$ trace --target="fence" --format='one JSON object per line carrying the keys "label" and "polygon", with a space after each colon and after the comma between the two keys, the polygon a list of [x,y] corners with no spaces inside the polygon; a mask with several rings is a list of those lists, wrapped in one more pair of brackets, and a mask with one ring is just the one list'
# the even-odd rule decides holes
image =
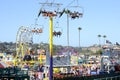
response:
{"label": "fence", "polygon": [[95,75],[87,76],[83,76],[75,75],[77,76],[73,75],[71,75],[65,74],[67,75],[62,75],[54,76],[54,80],[120,80],[120,72],[116,72],[118,73],[105,74]]}
{"label": "fence", "polygon": [[104,78],[94,79],[95,80],[120,80],[120,74],[119,76],[109,77]]}
{"label": "fence", "polygon": [[30,76],[29,78],[27,71],[24,71],[19,68],[0,68],[0,80],[30,80]]}

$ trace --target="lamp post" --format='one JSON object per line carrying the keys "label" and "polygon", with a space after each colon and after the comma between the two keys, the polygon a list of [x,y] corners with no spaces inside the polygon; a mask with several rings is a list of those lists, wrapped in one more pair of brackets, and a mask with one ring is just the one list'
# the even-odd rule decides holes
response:
{"label": "lamp post", "polygon": [[79,49],[80,47],[80,30],[82,30],[82,28],[80,27],[78,27],[79,35]]}

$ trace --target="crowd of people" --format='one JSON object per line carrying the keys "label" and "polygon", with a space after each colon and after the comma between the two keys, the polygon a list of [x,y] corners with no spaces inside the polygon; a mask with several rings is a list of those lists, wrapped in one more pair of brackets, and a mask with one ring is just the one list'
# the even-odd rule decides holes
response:
{"label": "crowd of people", "polygon": [[[105,70],[103,72],[100,68],[101,66],[96,64],[92,64],[88,66],[88,65],[73,66],[70,67],[70,71],[68,71],[65,69],[64,68],[65,71],[60,71],[57,73],[53,73],[56,74],[60,74],[58,75],[67,74],[65,75],[69,74],[72,74],[78,76],[89,76],[102,74],[107,73],[111,73],[115,72],[115,70],[114,66],[109,67],[109,71]],[[36,71],[33,70],[29,71],[29,73],[31,80],[42,80],[47,77],[48,79],[49,75],[49,68],[42,65],[39,65]]]}

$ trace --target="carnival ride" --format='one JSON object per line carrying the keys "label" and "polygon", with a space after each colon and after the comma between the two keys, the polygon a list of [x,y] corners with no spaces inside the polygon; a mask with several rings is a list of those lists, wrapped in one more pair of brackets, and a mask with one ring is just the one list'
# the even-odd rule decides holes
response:
{"label": "carnival ride", "polygon": [[[33,36],[34,32],[36,34],[42,33],[43,32],[42,28],[36,28],[30,29],[32,28],[21,26],[23,27],[20,27],[17,33],[16,44],[16,52],[15,61],[15,65],[18,64],[22,63],[23,62],[27,61],[28,64],[28,61],[31,62],[31,59],[25,60],[24,57],[27,56],[27,57],[31,55],[31,51],[30,51],[33,41]],[[65,13],[73,19],[75,19],[81,17],[82,17],[83,13],[82,13],[78,11],[73,11],[69,9],[64,9],[61,11],[58,10],[60,9],[53,9],[51,8],[50,10],[50,7],[53,7],[54,3],[50,4],[52,3],[48,4],[50,3],[43,3],[41,4],[45,6],[45,5],[49,7],[49,9],[46,9],[44,6],[44,9],[42,5],[42,7],[39,12],[38,17],[42,14],[43,17],[49,17],[50,21],[50,47],[49,45],[50,49],[50,57],[49,55],[50,59],[50,80],[52,80],[53,72],[52,73],[53,69],[53,60],[52,62],[53,51],[52,47],[53,43],[53,36],[58,36],[60,37],[62,33],[61,31],[54,31],[53,33],[53,17],[57,17],[58,16],[60,17]],[[59,6],[61,4],[55,4],[55,5]],[[49,5],[51,6],[48,6]]]}
{"label": "carnival ride", "polygon": [[60,37],[62,34],[63,29],[59,26],[59,22],[57,21],[54,27],[53,32],[53,36],[56,37]]}
{"label": "carnival ride", "polygon": [[[49,75],[49,80],[53,80],[53,60],[52,60],[53,59],[53,34],[54,36],[61,35],[60,31],[58,34],[57,32],[53,32],[53,17],[57,17],[58,15],[61,15],[61,16],[59,16],[60,17],[62,16],[63,13],[64,13],[63,11],[59,11],[59,8],[58,7],[60,7],[58,5],[61,5],[57,3],[57,4],[56,3],[53,3],[52,4],[51,3],[49,4],[49,3],[42,3],[42,5],[49,7],[47,10],[46,8],[43,8],[43,6],[42,7],[40,10],[38,14],[38,17],[40,17],[41,13],[43,17],[49,17],[49,20],[50,20],[50,27],[49,27],[49,31],[51,32],[49,34],[50,36],[49,38],[51,39],[49,41],[50,41],[49,49],[50,49],[50,52],[49,53],[50,53],[50,57],[49,58],[51,59],[49,61],[50,61],[50,66],[49,66],[49,69],[50,69],[50,75]],[[58,6],[53,9],[53,6]],[[57,8],[57,9],[56,9]]]}
{"label": "carnival ride", "polygon": [[25,53],[29,50],[31,45],[32,45],[33,41],[32,43],[33,39],[32,41],[32,30],[28,27],[21,26],[18,31],[17,33],[16,40],[16,58],[21,58],[22,60],[25,54],[23,53]]}
{"label": "carnival ride", "polygon": [[16,54],[14,60],[14,65],[17,65],[22,63],[22,64],[26,62],[26,63],[30,63],[30,67],[32,62],[32,66],[35,62],[36,61],[32,59],[35,57],[34,52],[34,50],[32,50],[33,40],[33,35],[35,34],[39,34],[43,32],[43,28],[38,27],[40,28],[33,27],[35,28],[28,27],[22,26],[18,29],[18,30],[16,38]]}
{"label": "carnival ride", "polygon": [[[34,27],[34,28],[22,26],[20,27],[17,33],[16,40],[16,55],[14,59],[14,64],[16,65],[20,63],[22,61],[23,62],[27,61],[28,62],[29,60],[30,63],[34,63],[33,59],[31,62],[31,50],[33,42],[33,35],[36,34],[34,35],[38,34],[43,33],[43,26],[41,27],[39,26],[42,26],[35,23],[36,24],[31,26]],[[39,17],[42,13],[42,16],[47,17],[52,17],[50,16],[54,17],[57,16],[58,12],[56,11],[53,12],[44,10],[45,9],[40,9],[40,11],[38,15]],[[57,32],[56,30],[54,33],[53,31],[53,35],[56,36],[61,36],[62,32],[60,31]],[[37,58],[40,59],[40,63],[42,63],[42,59],[41,61],[42,56],[40,52],[39,54],[41,55]],[[60,15],[64,14],[62,13],[64,12],[59,12]],[[29,57],[28,59],[24,59],[28,57]],[[35,27],[38,26],[40,27]],[[43,53],[46,51],[42,52]]]}

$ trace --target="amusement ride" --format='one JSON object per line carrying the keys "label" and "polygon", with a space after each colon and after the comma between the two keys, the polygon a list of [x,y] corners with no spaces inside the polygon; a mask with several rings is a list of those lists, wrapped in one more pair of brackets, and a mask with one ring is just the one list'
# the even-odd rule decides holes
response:
{"label": "amusement ride", "polygon": [[[81,9],[82,8],[78,6],[73,9],[64,8],[64,9],[60,11],[59,7],[61,7],[59,6],[63,4],[55,3],[51,3],[47,2],[45,3],[39,3],[43,5],[42,6],[39,11],[38,16],[39,17],[41,16],[46,18],[47,16],[49,19],[49,45],[50,61],[50,67],[49,65],[50,73],[49,80],[53,80],[53,58],[52,60],[53,52],[53,37],[60,37],[62,34],[62,29],[60,29],[59,24],[59,22],[55,23],[57,24],[57,27],[54,28],[54,32],[53,29],[53,19],[57,18],[56,17],[60,18],[64,13],[67,14],[67,27],[68,29],[66,30],[69,30],[69,23],[68,18],[70,17],[72,19],[77,19],[83,16],[83,12],[78,12],[82,10],[75,11],[73,11],[77,9],[75,8],[77,8]],[[39,34],[43,33],[43,27],[41,28],[35,28],[37,27],[32,28],[23,26],[21,26],[18,31],[17,33],[16,40],[16,55],[14,60],[14,64],[16,65],[20,65],[21,63],[21,65],[26,62],[30,64],[32,63],[33,64],[35,63],[34,59],[33,61],[31,55],[35,54],[33,53],[35,52],[30,49],[32,49],[33,39],[33,35],[35,34]],[[67,36],[69,36],[69,31],[67,31]],[[41,58],[40,61],[38,62],[42,63],[41,60],[42,62]],[[55,30],[55,28],[58,29],[60,30]],[[69,45],[69,40],[68,42],[68,47]],[[35,26],[38,26],[36,23]],[[43,53],[46,51],[41,52]],[[41,55],[39,56],[41,57]]]}
{"label": "amusement ride", "polygon": [[[38,15],[38,19],[41,16],[47,18],[49,18],[49,51],[48,49],[49,57],[49,67],[48,65],[49,80],[53,80],[53,67],[54,69],[53,62],[53,37],[60,37],[62,34],[62,29],[63,28],[59,27],[59,23],[57,20],[55,27],[53,27],[53,20],[56,19],[57,16],[59,18],[64,15],[62,14],[67,14],[67,40],[68,44],[67,51],[67,63],[69,63],[63,66],[65,67],[67,66],[68,73],[69,73],[71,66],[75,66],[76,65],[71,65],[71,61],[70,63],[71,57],[71,52],[69,46],[69,18],[71,18],[73,20],[78,19],[82,17],[83,17],[84,9],[80,6],[78,4],[78,0],[73,0],[74,2],[76,1],[77,3],[77,5],[73,6],[69,6],[72,4],[70,4],[62,10],[59,9],[60,5],[62,5],[63,4],[55,3],[54,2],[54,0],[53,1],[53,2],[49,3],[48,0],[44,3],[40,3],[42,6],[39,11]],[[42,61],[43,57],[42,55],[46,56],[46,51],[42,49],[41,51],[40,49],[36,51],[32,49],[33,41],[33,37],[34,35],[38,35],[42,33],[43,33],[43,29],[44,27],[35,23],[32,27],[21,26],[18,30],[16,37],[16,55],[15,55],[13,60],[14,62],[14,66],[18,66],[22,68],[23,64],[29,64],[30,67],[34,67],[33,66],[37,61],[40,65],[39,64],[40,68],[42,64],[43,67],[43,63],[45,66],[45,62]],[[104,57],[106,56],[103,56],[101,60],[101,63],[105,63],[104,62]],[[81,27],[78,28],[80,34]],[[56,59],[60,61],[60,57],[56,57],[58,58]],[[62,56],[63,58],[60,63],[61,63],[65,56]],[[77,58],[76,59],[79,57],[77,56],[73,59]],[[79,48],[80,46],[80,42],[79,43]],[[111,53],[111,48],[110,51],[109,49],[110,53]],[[103,64],[102,64],[101,69],[103,66]],[[37,53],[37,54],[34,53],[38,52]],[[46,59],[45,56],[44,59]],[[107,64],[110,65],[110,64],[111,63]],[[108,48],[107,51],[108,53]],[[109,59],[108,56],[107,58]],[[40,73],[42,72],[37,72]],[[80,41],[80,39],[78,40]],[[77,55],[79,54],[75,54]],[[75,61],[77,62],[77,60]],[[75,64],[74,62],[73,64]],[[109,67],[108,68],[109,70]]]}
{"label": "amusement ride", "polygon": [[21,64],[25,63],[25,62],[30,64],[30,66],[34,66],[32,65],[36,62],[31,58],[36,57],[34,56],[35,52],[36,51],[32,50],[33,40],[33,36],[39,34],[43,33],[43,27],[39,26],[41,25],[36,24],[35,25],[31,25],[34,27],[29,27],[21,26],[18,30],[16,37],[16,54],[14,60],[14,65],[16,65],[20,64],[21,65],[20,63],[23,63]]}
{"label": "amusement ride", "polygon": [[56,37],[60,37],[62,35],[63,29],[59,26],[59,22],[57,21],[54,27],[53,32],[53,36]]}

